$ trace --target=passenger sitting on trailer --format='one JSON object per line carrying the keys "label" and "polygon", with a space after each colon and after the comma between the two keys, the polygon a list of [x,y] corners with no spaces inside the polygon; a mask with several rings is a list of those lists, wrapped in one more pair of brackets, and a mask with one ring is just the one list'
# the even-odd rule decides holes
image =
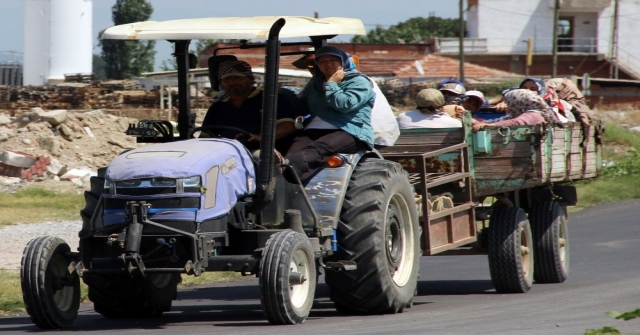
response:
{"label": "passenger sitting on trailer", "polygon": [[[221,88],[228,94],[223,98],[213,103],[208,110],[202,124],[202,129],[211,126],[226,126],[238,128],[249,132],[251,136],[228,129],[211,129],[223,137],[245,141],[247,148],[251,150],[259,149],[261,136],[263,90],[255,87],[255,79],[249,64],[243,61],[228,61],[221,64],[218,74],[221,84]],[[276,136],[276,150],[283,152],[287,150],[295,130],[293,114],[293,110],[284,98],[279,98],[277,106]]]}
{"label": "passenger sitting on trailer", "polygon": [[468,90],[463,97],[462,105],[466,111],[467,110],[474,114],[480,110],[483,105],[487,104],[487,100],[485,98],[483,93],[479,91],[475,90]]}
{"label": "passenger sitting on trailer", "polygon": [[554,89],[558,97],[572,106],[571,112],[576,116],[574,117],[586,126],[590,125],[593,118],[593,112],[589,107],[583,94],[569,78],[552,78],[546,82],[549,87]]}
{"label": "passenger sitting on trailer", "polygon": [[541,96],[527,89],[516,89],[508,92],[504,96],[506,105],[508,106],[508,111],[505,117],[498,119],[484,121],[473,125],[473,129],[477,131],[487,126],[504,126],[533,125],[547,123],[555,124],[559,123],[552,110],[543,99]]}
{"label": "passenger sitting on trailer", "polygon": [[572,106],[567,102],[559,98],[555,91],[554,87],[550,87],[541,78],[531,77],[523,80],[518,88],[527,89],[540,95],[543,99],[552,109],[555,115],[562,123],[571,122],[575,122],[576,120],[575,116],[571,112]]}
{"label": "passenger sitting on trailer", "polygon": [[[400,129],[427,128],[453,128],[462,127],[462,122],[450,116],[443,108],[445,105],[445,99],[443,95],[439,90],[433,89],[424,89],[419,92],[416,98],[416,103],[417,107],[415,109],[397,116],[397,119]],[[456,106],[460,109],[464,108],[460,106]]]}

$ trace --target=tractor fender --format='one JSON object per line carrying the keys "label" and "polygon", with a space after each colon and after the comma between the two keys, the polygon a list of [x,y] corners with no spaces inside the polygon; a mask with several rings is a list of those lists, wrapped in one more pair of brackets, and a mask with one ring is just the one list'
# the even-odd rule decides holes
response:
{"label": "tractor fender", "polygon": [[337,168],[324,168],[313,177],[305,187],[305,191],[318,217],[318,224],[320,228],[330,228],[335,229],[337,226],[345,194],[352,174],[359,161],[366,157],[383,158],[376,150],[353,154],[343,154],[347,163]]}

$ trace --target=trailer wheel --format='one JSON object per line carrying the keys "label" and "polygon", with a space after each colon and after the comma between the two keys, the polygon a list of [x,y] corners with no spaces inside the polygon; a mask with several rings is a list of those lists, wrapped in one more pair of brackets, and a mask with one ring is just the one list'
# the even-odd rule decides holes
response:
{"label": "trailer wheel", "polygon": [[131,278],[128,272],[114,275],[104,274],[86,274],[82,277],[89,288],[89,298],[94,304],[94,310],[105,317],[114,318],[156,317],[171,309],[172,301],[176,299],[177,293],[177,286],[181,279],[180,274],[175,273],[155,274],[149,274],[144,278]]}
{"label": "trailer wheel", "polygon": [[80,282],[77,273],[70,274],[67,268],[70,262],[67,258],[70,248],[68,244],[58,237],[45,236],[32,239],[25,247],[21,261],[21,285],[24,303],[31,319],[37,327],[44,329],[58,329],[71,326],[77,316],[80,302]]}
{"label": "trailer wheel", "polygon": [[359,163],[351,177],[344,201],[337,229],[338,250],[331,259],[335,261],[345,260],[357,262],[357,270],[341,271],[326,270],[325,280],[330,289],[330,297],[339,312],[351,314],[370,313],[398,313],[411,306],[416,291],[420,256],[420,234],[413,188],[409,182],[408,175],[398,163],[378,159],[368,159]]}
{"label": "trailer wheel", "polygon": [[259,276],[259,282],[262,308],[269,322],[273,324],[296,324],[304,322],[311,310],[317,282],[316,267],[313,250],[311,244],[305,235],[290,230],[274,233],[267,241],[260,261]]}
{"label": "trailer wheel", "polygon": [[569,268],[569,244],[566,213],[558,202],[554,201],[547,201],[535,203],[530,214],[533,236],[535,255],[534,280],[538,283],[562,283],[568,278]]}
{"label": "trailer wheel", "polygon": [[534,265],[532,234],[529,222],[523,209],[514,207],[508,208],[495,208],[492,213],[489,224],[488,253],[490,272],[493,285],[498,293],[524,293],[529,291],[532,285]]}

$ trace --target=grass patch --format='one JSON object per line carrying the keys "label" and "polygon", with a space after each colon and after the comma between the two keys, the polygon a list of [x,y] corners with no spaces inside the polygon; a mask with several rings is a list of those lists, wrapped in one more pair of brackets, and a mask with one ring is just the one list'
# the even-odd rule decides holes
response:
{"label": "grass patch", "polygon": [[241,274],[236,272],[205,272],[200,276],[196,277],[191,275],[181,274],[182,282],[179,286],[190,286],[207,284],[213,282],[229,281],[233,279],[241,276]]}
{"label": "grass patch", "polygon": [[613,144],[617,144],[628,145],[636,150],[640,150],[640,137],[637,132],[632,132],[626,129],[615,124],[606,124],[605,127],[606,129],[604,134],[605,148]]}
{"label": "grass patch", "polygon": [[0,218],[0,226],[18,223],[30,223],[51,220],[76,220],[80,218],[79,212],[85,205],[83,196],[75,194],[65,193],[57,193],[52,191],[39,188],[26,188],[14,193],[0,193],[0,211],[2,215]]}
{"label": "grass patch", "polygon": [[608,203],[631,199],[635,199],[640,198],[640,188],[637,187],[640,185],[640,175],[629,175],[624,178],[603,177],[590,181],[588,180],[576,182],[578,197],[578,203],[575,209],[580,209],[603,203]]}
{"label": "grass patch", "polygon": [[19,272],[15,271],[9,271],[0,269],[0,315],[12,312],[18,312],[25,311],[25,309],[22,297]]}

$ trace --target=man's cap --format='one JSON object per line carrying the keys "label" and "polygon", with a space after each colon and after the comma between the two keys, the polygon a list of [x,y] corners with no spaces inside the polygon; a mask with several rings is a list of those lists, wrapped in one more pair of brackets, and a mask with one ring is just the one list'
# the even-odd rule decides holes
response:
{"label": "man's cap", "polygon": [[220,64],[220,68],[218,72],[219,78],[222,79],[233,76],[244,76],[248,77],[252,79],[254,78],[253,73],[251,67],[247,62],[241,61],[235,60],[237,61],[230,61],[224,62]]}
{"label": "man's cap", "polygon": [[419,92],[416,97],[416,102],[417,108],[427,108],[436,109],[441,107],[445,105],[445,100],[443,94],[439,90],[431,88],[427,88],[429,89],[424,89]]}
{"label": "man's cap", "polygon": [[468,90],[463,96],[463,98],[474,99],[480,100],[482,105],[483,104],[485,103],[485,98],[483,93],[479,91],[475,90]]}
{"label": "man's cap", "polygon": [[437,86],[437,89],[441,91],[447,91],[459,95],[465,94],[466,90],[463,83],[457,80],[449,79],[441,81]]}
{"label": "man's cap", "polygon": [[[310,54],[304,54],[304,55],[292,63],[292,65],[299,69],[303,69],[306,70],[307,68],[307,66],[306,59],[312,55]],[[307,48],[305,51],[309,52],[313,52],[315,50],[312,46],[311,48]]]}

